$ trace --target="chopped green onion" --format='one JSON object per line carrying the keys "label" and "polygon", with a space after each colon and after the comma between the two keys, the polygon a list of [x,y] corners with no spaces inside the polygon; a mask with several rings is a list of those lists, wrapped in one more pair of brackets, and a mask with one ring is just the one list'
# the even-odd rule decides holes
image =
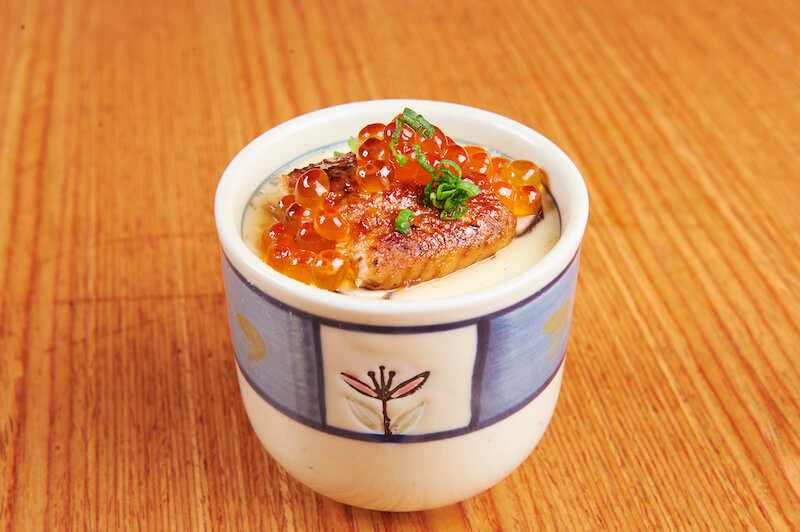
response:
{"label": "chopped green onion", "polygon": [[416,144],[411,147],[417,155],[417,163],[435,178],[437,177],[436,171],[433,167],[428,164],[424,155],[421,150],[421,146]]}
{"label": "chopped green onion", "polygon": [[444,183],[457,184],[460,180],[460,176],[454,174],[447,169],[442,169],[439,174],[440,175],[439,180]]}
{"label": "chopped green onion", "polygon": [[400,165],[403,166],[407,163],[407,157],[404,155],[397,152],[396,150],[394,141],[390,141],[389,146],[393,155]]}
{"label": "chopped green onion", "polygon": [[392,142],[396,143],[399,139],[400,134],[402,129],[402,125],[403,121],[402,118],[398,117],[395,122],[395,129],[392,136],[391,141]]}
{"label": "chopped green onion", "polygon": [[397,118],[395,122],[395,129],[389,144],[390,149],[395,158],[402,167],[407,163],[407,156],[398,153],[395,147],[396,144],[399,139],[399,136],[402,129],[402,118]]}
{"label": "chopped green onion", "polygon": [[348,142],[348,145],[350,149],[353,153],[357,153],[361,145],[361,143],[356,137],[352,136],[351,136]]}
{"label": "chopped green onion", "polygon": [[462,180],[459,176],[451,172],[447,166],[439,164],[439,174],[426,185],[423,199],[426,204],[432,205],[436,208],[441,210],[440,219],[453,220],[462,216],[468,209],[468,200],[480,194],[480,188],[471,182]]}
{"label": "chopped green onion", "polygon": [[403,209],[397,216],[394,223],[396,230],[403,234],[407,234],[411,229],[410,221],[416,216],[411,210],[407,209]]}
{"label": "chopped green onion", "polygon": [[421,115],[406,106],[403,112],[402,120],[409,124],[410,127],[425,138],[431,138],[435,132],[434,127]]}
{"label": "chopped green onion", "polygon": [[423,193],[423,201],[425,205],[431,204],[434,198],[435,198],[435,194],[432,193],[434,184],[437,183],[436,179],[432,179],[426,186]]}
{"label": "chopped green onion", "polygon": [[479,187],[473,183],[466,181],[462,180],[460,184],[460,188],[468,193],[470,198],[478,195],[481,191]]}
{"label": "chopped green onion", "polygon": [[457,177],[462,177],[462,171],[459,165],[455,162],[451,160],[447,159],[442,159],[438,164],[439,170],[442,171],[444,165],[445,167],[450,166],[458,172]]}
{"label": "chopped green onion", "polygon": [[467,210],[467,205],[463,204],[457,209],[459,210],[454,211],[450,214],[443,212],[441,213],[440,218],[446,220],[454,220],[460,218]]}
{"label": "chopped green onion", "polygon": [[[415,131],[427,139],[431,138],[436,131],[431,123],[426,120],[423,116],[412,109],[406,107],[403,111],[403,116],[398,116],[394,123],[394,132],[389,143],[389,148],[400,166],[405,166],[409,159],[404,155],[397,152],[397,141],[400,140],[400,133],[403,129],[403,124],[406,123]],[[432,176],[436,177],[436,174],[430,166],[426,168],[423,166]]]}
{"label": "chopped green onion", "polygon": [[[396,160],[403,166],[407,163],[407,156],[397,153],[396,145],[399,140],[404,123],[408,124],[411,128],[425,138],[431,138],[435,132],[435,128],[421,115],[411,109],[406,107],[402,115],[395,120],[395,129],[389,142],[389,146]],[[435,178],[435,173],[427,169]]]}
{"label": "chopped green onion", "polygon": [[344,155],[344,153],[337,150],[334,150],[333,155],[336,157],[343,155]]}

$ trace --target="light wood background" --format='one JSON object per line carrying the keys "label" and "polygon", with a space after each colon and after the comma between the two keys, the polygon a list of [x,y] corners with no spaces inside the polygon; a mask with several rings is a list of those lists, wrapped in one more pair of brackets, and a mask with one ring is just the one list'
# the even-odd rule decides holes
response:
{"label": "light wood background", "polygon": [[[160,2],[9,0],[0,7],[0,529],[268,529],[407,530],[790,529],[800,523],[800,116],[800,4],[790,0],[691,1],[469,2],[187,1]],[[353,509],[317,495],[293,480],[267,455],[250,429],[239,399],[227,326],[212,208],[216,180],[235,153],[257,134],[293,116],[336,103],[386,97],[430,98],[468,104],[513,117],[550,137],[572,157],[586,177],[591,203],[563,390],[553,423],[530,459],[497,487],[461,504],[423,513],[385,514]]]}

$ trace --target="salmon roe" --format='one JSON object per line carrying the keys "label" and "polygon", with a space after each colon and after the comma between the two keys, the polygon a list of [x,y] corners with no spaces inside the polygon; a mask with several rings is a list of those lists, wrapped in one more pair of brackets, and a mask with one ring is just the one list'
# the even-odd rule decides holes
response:
{"label": "salmon roe", "polygon": [[504,168],[508,165],[510,161],[507,157],[497,156],[492,158],[492,165],[496,173],[497,172],[501,172],[503,168]]}
{"label": "salmon roe", "polygon": [[373,137],[371,137],[364,141],[359,148],[356,154],[358,163],[366,162],[372,160],[389,161],[392,155],[388,143]]}
{"label": "salmon roe", "polygon": [[295,279],[306,284],[312,284],[312,267],[317,255],[309,250],[305,250],[301,249],[293,252],[286,269],[286,274]]}
{"label": "salmon roe", "polygon": [[349,228],[337,210],[335,206],[327,205],[317,213],[314,220],[314,227],[319,234],[325,238],[332,241],[340,241],[345,239],[349,232]]}
{"label": "salmon roe", "polygon": [[[536,181],[538,168],[533,162],[526,160],[513,160],[501,171],[502,178],[516,187],[521,187],[525,185],[530,185],[537,186],[540,184]],[[540,180],[541,173],[538,174]]]}
{"label": "salmon roe", "polygon": [[377,159],[370,159],[356,169],[356,180],[360,189],[366,192],[379,192],[388,189],[392,182],[395,174],[395,169],[390,163]]}
{"label": "salmon roe", "polygon": [[527,216],[537,214],[541,208],[541,194],[537,187],[530,185],[525,185],[515,192],[512,212],[517,216]]}
{"label": "salmon roe", "polygon": [[303,222],[311,219],[312,211],[308,208],[297,202],[294,202],[287,207],[282,220],[286,230],[291,233],[295,233],[302,223]]}
{"label": "salmon roe", "polygon": [[294,192],[295,201],[313,211],[317,210],[323,203],[330,190],[330,182],[326,172],[318,168],[314,168],[304,173],[297,181]]}
{"label": "salmon roe", "polygon": [[358,140],[362,143],[369,138],[376,138],[380,140],[384,139],[384,133],[385,125],[381,123],[373,123],[363,127],[360,131],[358,136]]}
{"label": "salmon roe", "polygon": [[266,255],[266,260],[267,264],[280,273],[285,273],[292,257],[292,251],[290,247],[282,244],[277,244],[269,248]]}
{"label": "salmon roe", "polygon": [[281,217],[284,215],[287,209],[291,204],[295,202],[295,198],[293,194],[289,194],[284,196],[278,201],[277,206],[278,211]]}
{"label": "salmon roe", "polygon": [[486,151],[478,151],[471,155],[467,164],[465,170],[477,173],[485,176],[492,173],[493,167],[491,157]]}
{"label": "salmon roe", "polygon": [[312,277],[314,284],[321,288],[329,290],[333,290],[340,286],[349,273],[349,265],[346,257],[336,250],[330,249],[322,251],[318,254],[312,268]]}
{"label": "salmon roe", "polygon": [[450,160],[456,163],[463,169],[469,160],[469,156],[466,151],[462,146],[455,144],[448,144],[445,148],[442,158]]}
{"label": "salmon roe", "polygon": [[503,204],[510,209],[513,209],[514,201],[514,189],[509,183],[502,181],[497,181],[491,184],[494,193]]}
{"label": "salmon roe", "polygon": [[323,250],[332,248],[335,243],[321,236],[316,230],[313,222],[307,221],[301,224],[296,233],[295,240],[298,248],[311,251],[318,252]]}

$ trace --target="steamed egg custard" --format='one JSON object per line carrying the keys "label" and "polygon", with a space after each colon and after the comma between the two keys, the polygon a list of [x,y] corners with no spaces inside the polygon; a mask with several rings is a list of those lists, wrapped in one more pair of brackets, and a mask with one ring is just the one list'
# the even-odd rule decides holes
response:
{"label": "steamed egg custard", "polygon": [[540,260],[557,242],[561,229],[559,211],[547,188],[547,174],[533,162],[521,159],[511,160],[484,146],[461,145],[409,108],[388,123],[368,124],[346,144],[310,154],[268,178],[253,195],[243,218],[242,233],[247,246],[271,268],[298,281],[351,296],[393,299],[428,299],[452,296],[486,288],[518,275]]}

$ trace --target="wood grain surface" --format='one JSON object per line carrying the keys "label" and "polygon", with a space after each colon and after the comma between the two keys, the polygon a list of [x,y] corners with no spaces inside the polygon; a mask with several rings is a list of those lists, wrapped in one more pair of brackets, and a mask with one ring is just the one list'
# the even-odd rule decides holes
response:
{"label": "wood grain surface", "polygon": [[[0,530],[74,529],[403,530],[793,529],[800,521],[800,24],[800,4],[790,0],[691,1],[463,2],[186,1],[160,2],[9,0],[0,5]],[[530,458],[498,486],[461,504],[421,513],[376,513],[345,506],[317,495],[289,477],[258,444],[238,397],[211,204],[219,176],[234,154],[259,133],[298,114],[338,103],[387,97],[429,98],[468,104],[511,116],[548,136],[572,157],[587,180],[591,203],[564,383],[554,421]]]}

